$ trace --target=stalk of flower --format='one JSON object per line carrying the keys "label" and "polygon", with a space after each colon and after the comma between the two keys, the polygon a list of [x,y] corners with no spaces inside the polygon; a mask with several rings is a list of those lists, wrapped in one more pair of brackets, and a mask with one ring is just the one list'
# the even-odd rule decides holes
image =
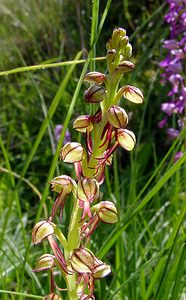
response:
{"label": "stalk of flower", "polygon": [[[57,286],[52,272],[53,268],[58,266],[66,283],[68,299],[73,300],[79,299],[83,300],[94,299],[94,282],[110,274],[111,270],[110,266],[102,261],[91,251],[86,247],[98,225],[102,223],[113,224],[118,221],[118,214],[117,209],[114,203],[108,200],[99,202],[99,195],[100,187],[104,181],[104,172],[106,164],[111,166],[113,154],[119,146],[130,152],[134,148],[136,140],[134,133],[126,128],[128,123],[128,117],[127,113],[123,108],[118,105],[122,97],[134,103],[143,103],[143,94],[137,87],[127,85],[119,88],[120,82],[125,73],[132,71],[135,65],[128,60],[132,52],[132,47],[124,29],[118,28],[113,31],[111,38],[106,45],[107,51],[106,59],[107,61],[108,75],[96,71],[87,73],[83,81],[90,85],[84,93],[86,103],[99,103],[100,107],[94,115],[83,115],[76,118],[73,124],[73,128],[83,134],[86,142],[84,148],[80,143],[74,142],[67,142],[62,148],[60,152],[60,157],[63,162],[73,164],[77,178],[73,179],[65,174],[54,178],[50,183],[53,191],[58,194],[53,206],[49,220],[41,221],[35,225],[32,235],[35,244],[47,240],[53,252],[53,255],[46,254],[40,257],[35,270],[50,270],[52,281],[50,293],[45,299],[49,299],[54,296],[58,299],[53,288]],[[73,193],[73,207],[69,224],[67,238],[62,232],[53,222],[55,217],[59,212],[63,213],[63,209],[66,201],[70,201],[69,194]]]}

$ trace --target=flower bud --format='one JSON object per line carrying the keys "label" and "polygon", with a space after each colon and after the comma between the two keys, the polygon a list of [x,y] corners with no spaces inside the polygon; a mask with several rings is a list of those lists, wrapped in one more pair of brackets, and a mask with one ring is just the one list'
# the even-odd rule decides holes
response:
{"label": "flower bud", "polygon": [[115,72],[122,74],[133,70],[134,68],[134,64],[132,62],[128,61],[123,61],[119,64],[118,64],[115,70]]}
{"label": "flower bud", "polygon": [[113,50],[108,50],[107,53],[106,57],[108,69],[109,73],[113,73],[115,68],[115,63],[114,65],[116,54],[117,53],[115,49],[111,49]]}
{"label": "flower bud", "polygon": [[91,203],[93,202],[91,201],[97,200],[99,196],[99,185],[95,178],[83,178],[78,182],[77,189],[77,196],[80,201],[87,201]]}
{"label": "flower bud", "polygon": [[137,87],[127,85],[127,86],[122,87],[121,89],[123,93],[124,98],[125,98],[130,101],[134,103],[142,103],[144,98],[142,93],[140,89],[136,88]]}
{"label": "flower bud", "polygon": [[39,272],[45,270],[51,269],[51,268],[55,267],[56,263],[55,265],[55,256],[50,254],[45,254],[41,256],[38,260],[36,264],[36,266],[34,270],[32,271],[37,272]]}
{"label": "flower bud", "polygon": [[52,225],[49,221],[45,221],[45,220],[37,223],[34,227],[32,231],[32,239],[34,244],[36,244],[40,243],[47,237],[53,234],[54,233],[54,229]]}
{"label": "flower bud", "polygon": [[92,124],[91,119],[89,115],[84,115],[77,117],[74,122],[73,124],[73,128],[80,132],[86,133],[86,131],[92,131],[93,129],[93,122]]}
{"label": "flower bud", "polygon": [[121,48],[121,53],[124,58],[125,59],[130,58],[130,57],[132,54],[132,47],[130,43],[128,43],[122,50]]}
{"label": "flower bud", "polygon": [[118,129],[117,132],[117,139],[121,147],[122,147],[128,151],[130,151],[134,148],[136,141],[136,139],[134,133],[132,131],[125,129]]}
{"label": "flower bud", "polygon": [[100,221],[105,222],[103,223],[113,224],[118,222],[117,211],[116,207],[115,207],[114,203],[113,203],[109,201],[103,201],[98,204],[99,206],[96,213]]}
{"label": "flower bud", "polygon": [[[109,51],[113,49],[112,46],[112,44],[111,37],[106,44],[106,49]],[[115,50],[115,49],[114,48],[114,50]]]}
{"label": "flower bud", "polygon": [[121,38],[125,36],[126,34],[126,30],[120,27],[114,29],[112,34],[112,38],[115,38],[115,36],[119,36]]}
{"label": "flower bud", "polygon": [[107,50],[115,49],[117,50],[119,48],[120,40],[126,35],[126,31],[122,28],[115,28],[113,31],[111,38],[106,45]]}
{"label": "flower bud", "polygon": [[106,58],[108,62],[108,63],[112,63],[114,61],[116,54],[116,50],[114,49],[110,49],[112,50],[108,50],[106,57]]}
{"label": "flower bud", "polygon": [[84,80],[84,81],[88,82],[92,84],[102,84],[104,82],[105,78],[105,74],[99,72],[93,71],[94,72],[90,72],[85,75]]}
{"label": "flower bud", "polygon": [[94,279],[99,279],[104,277],[111,273],[111,269],[110,266],[104,263],[101,264],[95,267],[92,275]]}
{"label": "flower bud", "polygon": [[103,101],[105,97],[106,93],[105,88],[101,86],[95,85],[92,86],[88,89],[86,90],[84,95],[85,97],[86,102],[93,103],[99,103]]}
{"label": "flower bud", "polygon": [[60,158],[65,162],[70,163],[74,163],[82,160],[83,154],[83,148],[81,144],[76,142],[70,142],[72,143],[68,143],[63,146],[60,152]]}
{"label": "flower bud", "polygon": [[50,293],[50,294],[44,297],[43,300],[62,300],[62,296],[61,298],[59,295],[52,293]]}
{"label": "flower bud", "polygon": [[66,194],[70,194],[73,188],[73,185],[75,185],[75,181],[70,177],[66,175],[60,175],[60,176],[53,178],[50,182],[51,186],[51,190],[57,192],[57,193],[61,193],[62,190],[65,190],[66,192]]}
{"label": "flower bud", "polygon": [[80,249],[75,249],[73,252],[74,259],[77,261],[75,262],[79,264],[79,262],[80,262],[88,267],[90,271],[94,268],[95,257],[92,251],[86,248],[78,248]]}
{"label": "flower bud", "polygon": [[120,41],[119,46],[122,51],[123,48],[124,50],[127,45],[129,41],[129,40],[128,36],[123,36],[125,37],[122,37]]}
{"label": "flower bud", "polygon": [[126,51],[127,57],[130,57],[132,54],[132,46],[129,42],[126,47]]}
{"label": "flower bud", "polygon": [[107,113],[108,121],[110,124],[116,128],[125,128],[128,122],[128,116],[124,109],[118,106],[114,105],[109,108]]}
{"label": "flower bud", "polygon": [[70,260],[71,265],[73,270],[81,274],[82,273],[91,273],[94,266],[94,256],[92,252],[88,249],[84,248],[80,248],[74,250]]}

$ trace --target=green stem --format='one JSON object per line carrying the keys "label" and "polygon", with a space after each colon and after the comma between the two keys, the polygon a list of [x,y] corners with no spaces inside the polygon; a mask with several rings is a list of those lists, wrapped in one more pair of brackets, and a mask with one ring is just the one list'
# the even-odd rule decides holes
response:
{"label": "green stem", "polygon": [[67,247],[67,242],[65,237],[59,228],[53,223],[52,223],[54,228],[54,232],[57,238],[60,242],[64,249]]}
{"label": "green stem", "polygon": [[77,291],[77,279],[76,274],[72,274],[74,275],[67,275],[65,279],[66,281],[67,286],[68,300],[78,300]]}
{"label": "green stem", "polygon": [[82,164],[83,172],[84,176],[91,178],[95,177],[96,167],[98,163],[98,162],[97,158],[101,156],[107,148],[108,144],[107,141],[104,146],[100,147],[100,145],[104,143],[103,142],[105,137],[101,138],[102,133],[105,126],[107,122],[107,111],[109,107],[113,105],[114,100],[117,93],[118,86],[121,78],[121,76],[115,76],[113,73],[110,78],[111,79],[107,78],[107,95],[103,102],[101,103],[102,117],[101,121],[99,123],[95,123],[93,133],[94,131],[93,142],[93,149],[92,153],[88,162],[86,157]]}
{"label": "green stem", "polygon": [[106,149],[107,147],[107,143],[102,147],[99,146],[103,143],[103,140],[101,139],[101,135],[105,126],[107,121],[106,115],[104,112],[102,115],[102,119],[98,124],[94,124],[94,131],[93,146],[93,150],[89,160],[87,163],[83,164],[83,173],[85,177],[89,178],[93,178],[95,175],[96,171],[96,167],[98,163],[98,162],[97,158],[101,156]]}

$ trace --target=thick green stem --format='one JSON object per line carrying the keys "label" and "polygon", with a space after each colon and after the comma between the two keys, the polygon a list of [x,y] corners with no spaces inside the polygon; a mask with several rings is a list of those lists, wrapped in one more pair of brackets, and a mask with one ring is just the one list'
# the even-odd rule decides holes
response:
{"label": "thick green stem", "polygon": [[66,280],[67,288],[68,296],[68,300],[78,300],[77,291],[77,278],[76,274],[72,274],[74,275],[67,275],[65,279]]}
{"label": "thick green stem", "polygon": [[107,120],[105,114],[103,114],[102,117],[102,119],[99,123],[94,125],[94,133],[93,148],[92,153],[88,162],[86,163],[88,164],[83,165],[83,173],[85,177],[89,178],[93,178],[95,175],[96,171],[96,167],[98,163],[98,162],[97,158],[101,156],[106,149],[107,147],[107,143],[102,147],[99,146],[103,143],[103,140],[101,139],[101,135],[104,128],[106,124]]}
{"label": "thick green stem", "polygon": [[96,167],[98,164],[98,159],[104,152],[107,148],[108,147],[108,143],[106,142],[104,146],[100,147],[103,143],[105,136],[102,139],[101,137],[103,130],[107,122],[107,111],[109,107],[113,105],[113,102],[117,92],[118,85],[120,80],[120,76],[115,76],[112,74],[110,79],[107,80],[107,95],[104,101],[101,103],[102,117],[101,121],[98,123],[94,124],[94,128],[93,147],[92,153],[91,155],[88,162],[83,163],[83,172],[84,176],[91,178],[95,176],[96,171]]}

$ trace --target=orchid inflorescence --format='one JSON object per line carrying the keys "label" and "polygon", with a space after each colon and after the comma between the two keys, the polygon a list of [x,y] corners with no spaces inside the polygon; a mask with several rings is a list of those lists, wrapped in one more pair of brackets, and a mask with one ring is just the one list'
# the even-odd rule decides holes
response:
{"label": "orchid inflorescence", "polygon": [[[118,214],[117,209],[114,203],[110,201],[99,201],[100,187],[104,180],[105,165],[112,165],[112,157],[115,150],[120,146],[126,150],[131,151],[135,145],[136,139],[134,133],[126,128],[128,123],[128,116],[125,110],[117,105],[122,97],[134,103],[143,103],[143,94],[138,88],[128,85],[119,88],[119,84],[124,74],[133,70],[134,64],[128,60],[132,52],[132,48],[125,30],[121,28],[114,29],[111,39],[106,43],[107,53],[106,57],[108,70],[108,75],[94,71],[85,75],[84,81],[91,85],[85,92],[85,101],[91,103],[100,103],[100,108],[92,115],[83,115],[76,118],[73,124],[73,128],[83,134],[85,138],[85,146],[77,142],[67,142],[62,148],[60,152],[60,159],[64,162],[73,164],[75,170],[76,176],[75,180],[66,175],[57,176],[50,182],[52,190],[57,193],[57,197],[54,203],[49,219],[38,222],[34,227],[32,237],[34,244],[38,244],[46,238],[54,254],[44,254],[38,260],[34,271],[37,272],[45,270],[50,270],[51,280],[51,287],[50,294],[43,299],[47,300],[52,299],[58,300],[63,298],[55,292],[56,289],[61,290],[55,282],[54,273],[54,268],[58,267],[62,274],[66,283],[65,289],[69,299],[79,299],[84,300],[91,299],[95,299],[93,293],[95,280],[102,278],[111,273],[111,267],[103,262],[90,251],[87,246],[93,233],[100,222],[111,224],[118,222]],[[62,232],[57,225],[55,225],[54,220],[58,212],[62,215],[66,200],[72,193],[73,197],[73,207],[69,224],[67,238]]]}

